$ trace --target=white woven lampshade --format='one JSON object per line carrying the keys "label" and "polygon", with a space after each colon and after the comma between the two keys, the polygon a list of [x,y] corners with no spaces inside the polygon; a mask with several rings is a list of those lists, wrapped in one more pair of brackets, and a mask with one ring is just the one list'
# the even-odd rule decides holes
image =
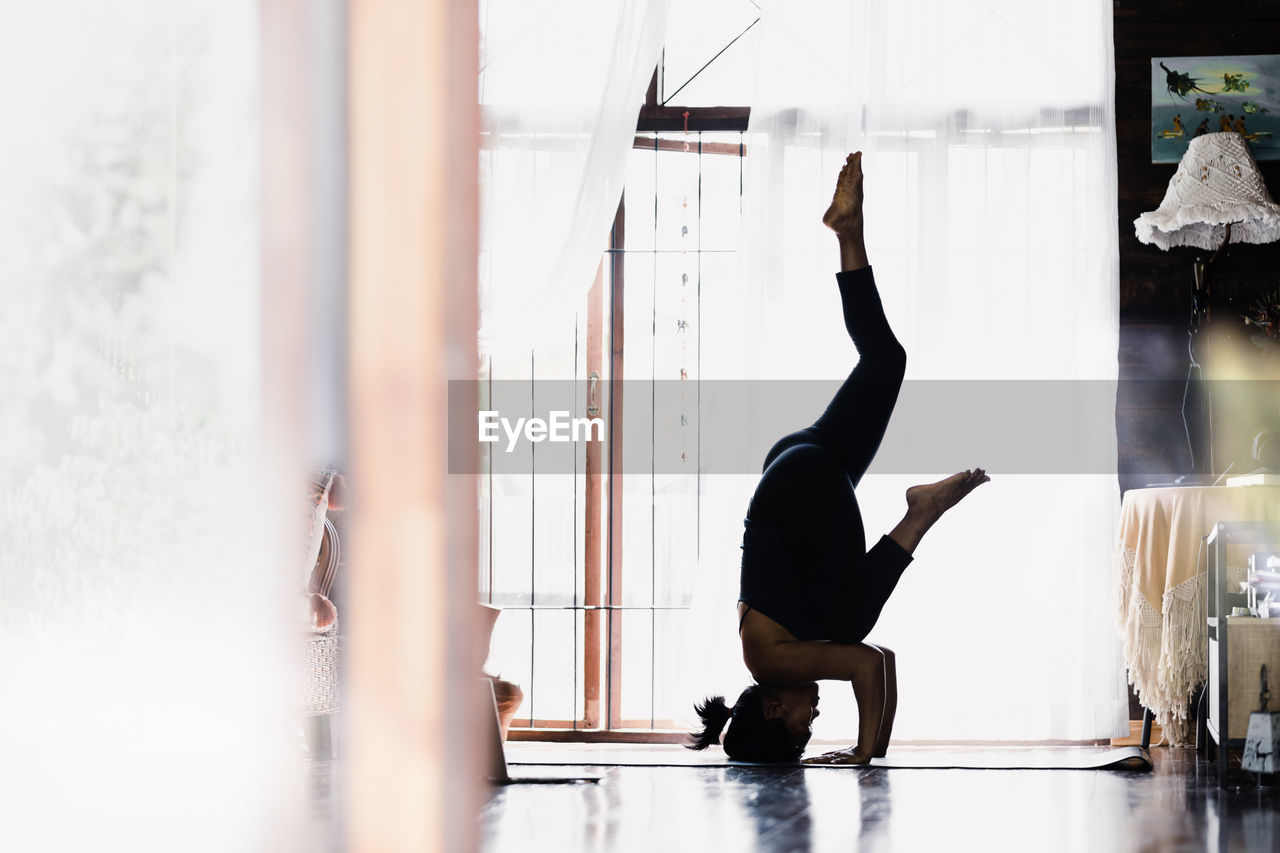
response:
{"label": "white woven lampshade", "polygon": [[1176,246],[1190,246],[1215,250],[1222,244],[1226,225],[1231,224],[1230,243],[1268,243],[1280,239],[1280,206],[1273,202],[1243,136],[1237,133],[1209,133],[1192,139],[1158,209],[1141,215],[1135,222],[1138,240],[1166,249]]}

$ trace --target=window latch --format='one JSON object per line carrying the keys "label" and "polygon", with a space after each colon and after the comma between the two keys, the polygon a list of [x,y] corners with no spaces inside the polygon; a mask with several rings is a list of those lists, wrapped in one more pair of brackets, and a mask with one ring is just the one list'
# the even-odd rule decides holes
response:
{"label": "window latch", "polygon": [[592,371],[589,375],[587,414],[592,417],[599,416],[600,409],[597,398],[600,378],[598,371]]}

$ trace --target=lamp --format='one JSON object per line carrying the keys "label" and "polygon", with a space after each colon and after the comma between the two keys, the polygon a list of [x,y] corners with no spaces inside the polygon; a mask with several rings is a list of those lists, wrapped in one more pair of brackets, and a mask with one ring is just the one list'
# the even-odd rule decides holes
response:
{"label": "lamp", "polygon": [[1192,309],[1188,329],[1189,364],[1182,411],[1191,457],[1191,472],[1177,480],[1184,485],[1213,481],[1212,436],[1212,399],[1202,386],[1205,378],[1197,343],[1201,325],[1211,319],[1211,291],[1207,278],[1208,268],[1228,242],[1261,244],[1280,240],[1280,205],[1273,203],[1244,138],[1240,133],[1209,133],[1192,139],[1158,209],[1141,215],[1134,223],[1138,239],[1166,250],[1176,246],[1190,246],[1213,251],[1207,260],[1197,256],[1193,269]]}

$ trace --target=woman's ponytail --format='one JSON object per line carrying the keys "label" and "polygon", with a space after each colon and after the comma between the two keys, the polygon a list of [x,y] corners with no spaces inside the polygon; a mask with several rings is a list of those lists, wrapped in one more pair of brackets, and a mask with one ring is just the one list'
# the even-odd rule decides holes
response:
{"label": "woman's ponytail", "polygon": [[695,710],[703,724],[703,729],[699,732],[690,735],[691,743],[685,745],[688,749],[703,750],[714,744],[718,744],[720,734],[733,714],[727,705],[723,696],[713,696],[707,698],[704,702],[694,705]]}

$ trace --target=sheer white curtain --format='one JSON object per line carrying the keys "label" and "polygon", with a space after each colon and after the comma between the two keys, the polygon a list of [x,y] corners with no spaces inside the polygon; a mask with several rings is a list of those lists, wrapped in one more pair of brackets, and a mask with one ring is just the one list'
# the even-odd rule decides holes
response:
{"label": "sheer white curtain", "polygon": [[[980,0],[874,0],[859,4],[792,0],[768,4],[762,21],[757,91],[748,138],[742,288],[729,303],[703,309],[720,320],[704,329],[704,378],[799,379],[843,377],[856,358],[839,321],[836,243],[819,221],[846,152],[865,151],[868,247],[888,316],[909,354],[908,389],[931,387],[925,398],[984,399],[987,403],[897,411],[888,434],[930,453],[937,470],[922,471],[893,461],[874,467],[858,491],[870,542],[892,527],[903,511],[905,486],[971,467],[988,466],[993,479],[931,530],[870,637],[898,651],[901,696],[895,737],[910,739],[1088,739],[1127,734],[1127,706],[1118,643],[1109,617],[1110,559],[1119,496],[1113,470],[1118,287],[1110,3],[1100,2],[991,3]],[[1083,466],[1005,464],[975,455],[990,447],[1021,448],[1034,460],[1042,437],[1022,431],[1017,390],[1043,380],[1100,404],[1069,413],[1068,434],[1087,436],[1093,454]],[[719,483],[716,503],[704,512],[702,559],[735,564],[741,521],[754,479]],[[855,731],[856,712],[848,692],[828,689],[815,737],[847,738]],[[715,596],[731,596],[737,575],[725,569]],[[796,429],[814,419],[816,412],[796,412]],[[757,436],[761,455],[776,436]],[[725,657],[723,668],[738,672],[738,662]]]}
{"label": "sheer white curtain", "polygon": [[550,323],[563,327],[589,289],[619,201],[639,110],[660,51],[669,0],[483,0],[479,6],[482,36],[479,93],[482,109],[481,180],[481,349],[488,353],[528,350]]}
{"label": "sheer white curtain", "polygon": [[[546,398],[554,380],[580,378],[585,374],[586,296],[594,280],[621,197],[640,108],[661,49],[670,0],[481,0],[479,98],[481,108],[480,179],[480,369],[487,378],[519,384],[523,399]],[[492,668],[523,685],[527,696],[520,713],[550,719],[576,719],[582,712],[579,653],[582,616],[555,608],[581,602],[585,590],[578,561],[583,551],[584,480],[573,475],[585,452],[577,445],[567,456],[541,452],[536,470],[530,456],[526,473],[497,473],[483,479],[480,496],[481,536],[481,588],[487,602],[512,608],[494,629]]]}

